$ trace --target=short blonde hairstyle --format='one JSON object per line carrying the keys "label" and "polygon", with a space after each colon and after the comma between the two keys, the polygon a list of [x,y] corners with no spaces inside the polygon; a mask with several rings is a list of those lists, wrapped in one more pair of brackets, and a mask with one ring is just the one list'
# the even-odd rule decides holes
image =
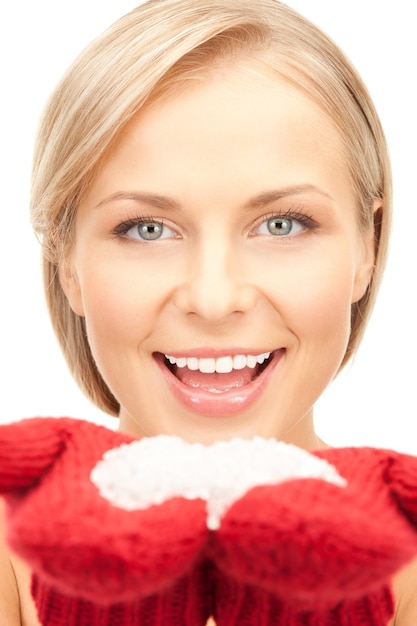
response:
{"label": "short blonde hairstyle", "polygon": [[[84,320],[72,311],[60,284],[58,267],[71,248],[77,207],[97,168],[128,122],[152,98],[184,87],[191,77],[211,66],[213,61],[243,53],[265,58],[278,73],[312,98],[332,119],[344,143],[353,186],[357,196],[359,226],[365,231],[374,225],[376,257],[373,277],[364,296],[352,306],[350,338],[342,366],[349,360],[359,344],[375,300],[386,259],[391,208],[391,185],[390,166],[385,139],[375,108],[361,79],[339,48],[320,30],[288,7],[275,0],[149,0],[119,20],[82,52],[70,68],[50,99],[42,119],[35,150],[31,209],[33,226],[42,243],[45,291],[52,323],[71,371],[87,396],[100,408],[117,416],[120,407],[99,373],[89,347]],[[375,198],[383,200],[384,209],[374,216],[372,209]]]}

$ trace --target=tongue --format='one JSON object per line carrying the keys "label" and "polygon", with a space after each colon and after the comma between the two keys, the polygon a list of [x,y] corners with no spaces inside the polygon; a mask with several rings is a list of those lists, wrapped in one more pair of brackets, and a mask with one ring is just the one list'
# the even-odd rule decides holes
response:
{"label": "tongue", "polygon": [[202,388],[215,393],[221,393],[234,388],[242,387],[250,383],[256,376],[257,372],[257,368],[253,369],[246,367],[241,370],[234,370],[229,373],[215,373],[209,374],[191,370],[186,367],[182,368],[176,368],[175,375],[181,382],[191,387]]}

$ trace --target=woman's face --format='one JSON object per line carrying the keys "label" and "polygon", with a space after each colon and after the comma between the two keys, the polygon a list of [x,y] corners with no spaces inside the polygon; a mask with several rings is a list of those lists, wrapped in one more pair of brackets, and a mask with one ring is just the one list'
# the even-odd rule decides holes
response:
{"label": "woman's face", "polygon": [[101,168],[82,203],[77,216],[75,244],[67,266],[61,268],[62,283],[75,312],[84,316],[92,352],[101,374],[121,406],[120,428],[135,435],[176,434],[188,440],[207,442],[239,436],[276,437],[308,448],[319,444],[313,429],[312,406],[339,368],[349,337],[351,304],[361,298],[370,278],[374,259],[372,237],[359,234],[356,204],[342,143],[330,120],[308,98],[259,65],[240,63],[144,110],[135,118]]}

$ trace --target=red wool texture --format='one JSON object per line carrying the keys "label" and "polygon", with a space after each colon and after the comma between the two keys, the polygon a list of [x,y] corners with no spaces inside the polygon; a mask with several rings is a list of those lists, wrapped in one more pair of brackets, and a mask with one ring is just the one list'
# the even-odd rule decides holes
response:
{"label": "red wool texture", "polygon": [[207,529],[206,503],[201,499],[189,500],[179,496],[143,510],[124,511],[104,499],[90,479],[90,473],[106,451],[134,440],[127,436],[84,421],[67,418],[35,418],[0,427],[0,491],[6,501],[9,546],[33,569],[32,590],[41,623],[45,626],[204,626],[211,615],[218,626],[386,626],[393,612],[391,577],[417,554],[417,458],[399,453],[371,448],[325,449],[311,453],[331,463],[348,483],[343,487],[314,478],[296,478],[276,484],[254,487],[226,510],[218,530]]}

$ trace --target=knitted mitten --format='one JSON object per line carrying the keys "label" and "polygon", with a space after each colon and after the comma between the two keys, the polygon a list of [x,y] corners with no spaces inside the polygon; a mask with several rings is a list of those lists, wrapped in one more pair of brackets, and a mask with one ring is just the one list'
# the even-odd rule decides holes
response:
{"label": "knitted mitten", "polygon": [[[13,550],[30,565],[34,573],[32,589],[41,622],[46,625],[85,626],[135,625],[158,626],[167,625],[194,626],[205,625],[210,614],[207,607],[208,592],[203,588],[204,564],[199,561],[199,550],[207,533],[204,502],[172,499],[163,506],[128,512],[114,506],[101,496],[90,478],[91,470],[109,448],[131,442],[132,438],[80,420],[38,418],[0,427],[0,489],[8,505],[8,540]],[[81,600],[75,606],[74,599]]]}
{"label": "knitted mitten", "polygon": [[0,493],[7,494],[9,543],[34,571],[32,591],[44,626],[176,626],[203,626],[212,613],[218,626],[363,626],[384,626],[394,611],[390,583],[393,574],[417,554],[417,460],[410,456],[367,448],[327,450],[311,453],[271,440],[219,442],[210,446],[190,445],[174,437],[154,437],[139,441],[84,421],[65,419],[35,419],[0,427]]}
{"label": "knitted mitten", "polygon": [[219,571],[216,577],[217,582],[214,595],[216,605],[213,612],[217,626],[275,626],[386,626],[393,614],[394,604],[391,591],[385,587],[379,590],[363,594],[360,599],[343,601],[324,609],[303,609],[302,604],[298,606],[294,601],[288,602],[278,595],[266,591],[258,586],[247,585]]}
{"label": "knitted mitten", "polygon": [[215,617],[218,626],[246,626],[254,623],[264,626],[274,624],[323,626],[332,624],[375,625],[386,624],[393,612],[390,584],[393,574],[417,554],[417,536],[415,527],[417,508],[417,459],[392,452],[363,448],[326,450],[314,454],[329,461],[347,481],[344,487],[316,479],[294,480],[271,486],[256,487],[231,506],[224,516],[218,531],[212,557],[218,567]]}

